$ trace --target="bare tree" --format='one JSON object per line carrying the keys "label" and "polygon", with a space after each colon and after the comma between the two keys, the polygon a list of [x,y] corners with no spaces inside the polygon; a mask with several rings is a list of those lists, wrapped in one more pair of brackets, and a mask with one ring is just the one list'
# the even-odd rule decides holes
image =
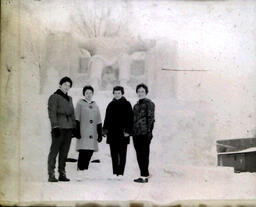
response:
{"label": "bare tree", "polygon": [[103,1],[99,1],[85,1],[79,4],[75,4],[75,9],[76,13],[71,16],[71,20],[74,24],[73,25],[77,27],[78,31],[84,36],[88,38],[105,37],[111,37],[119,35],[121,30],[128,31],[128,27],[127,9],[128,3],[124,1],[111,1],[107,0]]}
{"label": "bare tree", "polygon": [[21,38],[21,45],[22,51],[20,59],[22,60],[29,65],[31,64],[34,65],[36,70],[35,73],[40,81],[40,89],[39,93],[42,93],[42,87],[44,82],[43,78],[46,76],[42,75],[45,73],[43,66],[44,57],[45,53],[45,46],[44,42],[45,38],[49,32],[49,30],[45,27],[37,23],[36,19],[30,18],[29,17],[29,10],[27,7],[23,15],[24,19],[20,20],[25,22],[25,23],[23,27]]}

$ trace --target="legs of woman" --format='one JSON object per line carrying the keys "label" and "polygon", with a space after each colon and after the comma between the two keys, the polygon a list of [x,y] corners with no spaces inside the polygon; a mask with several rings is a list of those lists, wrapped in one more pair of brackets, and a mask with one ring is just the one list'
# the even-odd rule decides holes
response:
{"label": "legs of woman", "polygon": [[78,162],[77,166],[78,170],[87,170],[89,166],[90,161],[93,154],[93,150],[79,150]]}
{"label": "legs of woman", "polygon": [[117,175],[123,175],[124,173],[126,163],[127,147],[127,143],[121,143],[120,146],[118,154],[119,158],[118,173]]}
{"label": "legs of woman", "polygon": [[69,181],[68,177],[67,179],[66,176],[65,169],[67,156],[69,151],[71,140],[72,133],[71,129],[60,129],[60,136],[58,137],[54,137],[52,134],[52,141],[49,154],[48,157],[48,167],[49,181],[52,182],[56,182],[57,180],[56,181],[54,170],[55,170],[56,158],[59,153],[58,165],[59,177],[60,182],[61,181]]}
{"label": "legs of woman", "polygon": [[140,169],[141,176],[144,177],[148,177],[149,175],[149,169],[148,171],[149,161],[150,145],[150,141],[149,141],[147,136],[146,136],[140,135],[142,136],[134,136],[133,142],[134,140],[134,145],[137,157],[138,164]]}
{"label": "legs of woman", "polygon": [[115,143],[111,143],[109,144],[110,148],[110,152],[112,160],[112,162],[113,174],[116,175],[118,174],[118,165],[119,161],[118,150],[118,145]]}
{"label": "legs of woman", "polygon": [[58,170],[61,178],[62,177],[66,177],[65,166],[66,168],[66,162],[68,154],[70,147],[72,136],[72,130],[70,129],[62,129],[61,132],[62,138],[59,153],[59,161]]}
{"label": "legs of woman", "polygon": [[87,170],[89,168],[89,164],[94,151],[92,150],[79,150],[79,153],[77,165],[77,181],[82,181],[84,178],[84,170]]}
{"label": "legs of woman", "polygon": [[113,170],[113,174],[118,176],[119,175],[123,175],[124,173],[125,166],[126,162],[127,146],[127,143],[123,142],[112,142],[114,143],[110,143],[110,150],[112,161]]}

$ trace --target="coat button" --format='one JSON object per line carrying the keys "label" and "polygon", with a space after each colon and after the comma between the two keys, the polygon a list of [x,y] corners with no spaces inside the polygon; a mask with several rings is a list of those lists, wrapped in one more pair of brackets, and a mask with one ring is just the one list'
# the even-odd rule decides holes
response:
{"label": "coat button", "polygon": [[91,139],[94,137],[91,135],[88,137]]}
{"label": "coat button", "polygon": [[93,122],[93,120],[90,120],[91,125]]}
{"label": "coat button", "polygon": [[93,108],[90,104],[89,108],[92,109]]}

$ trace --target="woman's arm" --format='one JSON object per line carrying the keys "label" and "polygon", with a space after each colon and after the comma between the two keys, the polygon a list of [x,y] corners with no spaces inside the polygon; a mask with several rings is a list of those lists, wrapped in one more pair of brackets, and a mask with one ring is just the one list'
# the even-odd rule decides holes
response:
{"label": "woman's arm", "polygon": [[97,125],[97,131],[98,137],[97,141],[100,142],[102,141],[102,123],[98,124]]}
{"label": "woman's arm", "polygon": [[80,123],[81,117],[81,104],[79,102],[76,104],[75,113],[75,120],[79,121]]}
{"label": "woman's arm", "polygon": [[54,128],[58,128],[59,126],[57,118],[57,97],[55,95],[51,95],[48,101],[48,113],[51,124],[51,127]]}
{"label": "woman's arm", "polygon": [[126,117],[126,121],[125,132],[131,135],[132,134],[133,124],[133,110],[131,105],[130,102],[127,102],[127,106],[126,109],[127,113],[125,119]]}
{"label": "woman's arm", "polygon": [[110,120],[111,114],[110,109],[110,105],[109,103],[106,109],[105,117],[103,127],[103,131],[105,135],[107,132],[108,132]]}
{"label": "woman's arm", "polygon": [[79,139],[81,138],[80,124],[81,116],[81,106],[79,102],[78,102],[75,109],[75,116],[76,124],[76,128],[74,136]]}
{"label": "woman's arm", "polygon": [[97,107],[97,112],[96,116],[97,126],[97,131],[98,137],[97,141],[100,142],[102,141],[102,123],[100,111],[98,105]]}
{"label": "woman's arm", "polygon": [[76,120],[75,115],[73,102],[72,97],[70,97],[71,105],[72,103],[73,112],[71,116],[72,116],[73,128],[76,128]]}
{"label": "woman's arm", "polygon": [[148,127],[148,132],[152,132],[154,127],[155,117],[155,104],[153,102],[149,102],[148,106],[148,110],[147,115],[148,115],[147,120],[148,118],[148,122],[147,125],[148,123],[147,129]]}

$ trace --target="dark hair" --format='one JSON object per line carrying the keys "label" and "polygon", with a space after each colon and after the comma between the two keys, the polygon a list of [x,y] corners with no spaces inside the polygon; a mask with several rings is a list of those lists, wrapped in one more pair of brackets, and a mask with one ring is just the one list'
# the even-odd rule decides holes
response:
{"label": "dark hair", "polygon": [[124,88],[121,86],[115,86],[113,89],[113,93],[114,95],[114,91],[121,91],[122,95],[124,94]]}
{"label": "dark hair", "polygon": [[60,80],[59,85],[61,85],[66,82],[69,82],[70,83],[70,87],[72,87],[72,83],[73,83],[71,79],[70,78],[66,76],[67,77],[64,77]]}
{"label": "dark hair", "polygon": [[88,85],[87,85],[83,87],[83,95],[85,95],[86,90],[91,90],[93,94],[94,92],[94,90],[92,86]]}
{"label": "dark hair", "polygon": [[140,83],[142,84],[137,85],[136,89],[136,93],[139,91],[137,90],[141,88],[145,89],[146,94],[148,94],[148,88],[144,83]]}

